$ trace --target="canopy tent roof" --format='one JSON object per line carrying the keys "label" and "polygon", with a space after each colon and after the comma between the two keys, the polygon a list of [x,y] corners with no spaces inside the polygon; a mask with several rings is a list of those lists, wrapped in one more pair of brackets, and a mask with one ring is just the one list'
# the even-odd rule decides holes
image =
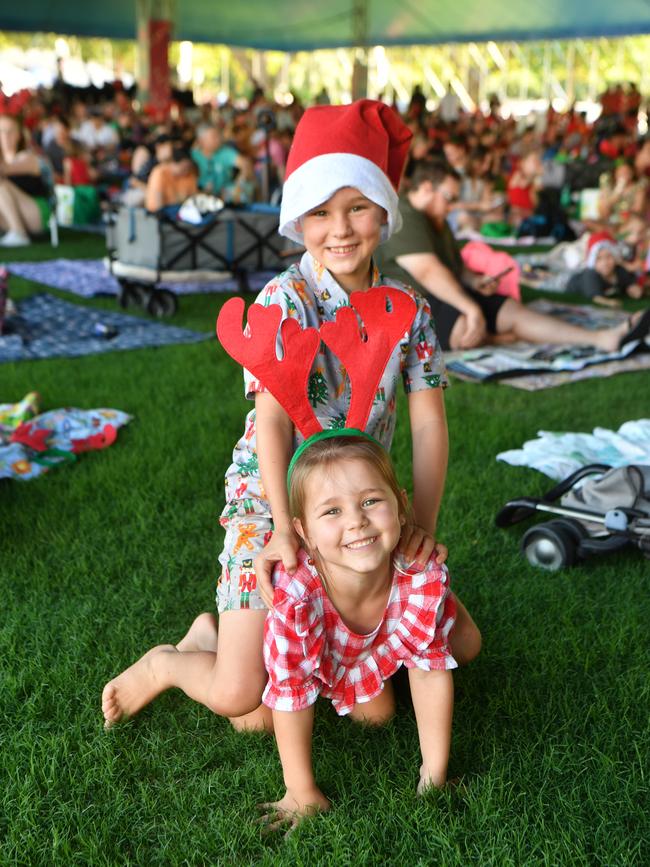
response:
{"label": "canopy tent roof", "polygon": [[[504,0],[367,0],[367,44],[399,45],[455,42],[546,39],[623,35],[650,33],[650,0],[546,0],[539,2]],[[224,0],[174,0],[174,39],[283,50],[308,50],[354,45],[353,0],[243,0],[238,3]],[[33,32],[46,31],[82,36],[133,39],[136,33],[136,0],[117,0],[80,4],[79,0],[23,0],[13,3],[5,0],[0,7],[0,30]]]}

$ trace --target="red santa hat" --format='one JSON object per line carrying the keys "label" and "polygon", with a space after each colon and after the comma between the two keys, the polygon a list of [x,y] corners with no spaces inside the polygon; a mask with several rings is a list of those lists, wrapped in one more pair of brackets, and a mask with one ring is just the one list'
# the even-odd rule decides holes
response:
{"label": "red santa hat", "polygon": [[382,102],[365,99],[343,106],[317,106],[307,109],[297,127],[287,163],[282,198],[279,233],[299,243],[303,242],[302,231],[299,220],[306,213],[326,201],[338,190],[345,187],[355,188],[386,211],[388,220],[382,231],[382,241],[386,239],[401,227],[397,190],[408,152],[412,133],[393,110]]}
{"label": "red santa hat", "polygon": [[612,235],[608,232],[603,230],[598,232],[592,233],[588,240],[587,249],[587,267],[594,268],[599,253],[603,250],[609,250],[614,256],[618,256],[618,246]]}

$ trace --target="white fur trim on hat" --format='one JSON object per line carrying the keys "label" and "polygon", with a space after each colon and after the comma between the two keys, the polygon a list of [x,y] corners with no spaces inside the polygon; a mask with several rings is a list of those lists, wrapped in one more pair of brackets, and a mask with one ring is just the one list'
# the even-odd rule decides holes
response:
{"label": "white fur trim on hat", "polygon": [[314,157],[301,165],[289,175],[284,184],[281,205],[279,233],[298,243],[303,244],[303,236],[298,220],[305,214],[326,201],[341,188],[350,187],[358,189],[364,196],[384,209],[388,216],[388,224],[382,227],[381,241],[385,241],[402,226],[398,196],[387,175],[371,160],[352,153],[329,153]]}

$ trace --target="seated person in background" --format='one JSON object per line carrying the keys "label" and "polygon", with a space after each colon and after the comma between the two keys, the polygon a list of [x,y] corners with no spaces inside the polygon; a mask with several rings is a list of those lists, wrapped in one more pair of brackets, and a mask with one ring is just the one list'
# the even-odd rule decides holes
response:
{"label": "seated person in background", "polygon": [[608,232],[596,232],[589,237],[586,267],[571,277],[567,285],[567,291],[580,293],[593,301],[608,306],[619,306],[621,294],[636,299],[643,297],[643,287],[638,283],[636,274],[626,268],[619,260],[620,250],[613,237]]}
{"label": "seated person in background", "polygon": [[72,140],[71,138],[69,122],[63,117],[58,117],[53,121],[52,128],[52,134],[47,144],[44,145],[44,153],[49,160],[54,171],[57,182],[60,182],[64,174],[63,162]]}
{"label": "seated person in background", "polygon": [[418,130],[414,134],[411,140],[408,158],[404,172],[403,181],[405,188],[408,186],[413,173],[420,162],[429,158],[431,149],[431,143],[426,134]]}
{"label": "seated person in background", "polygon": [[90,157],[88,153],[79,142],[69,141],[63,161],[63,182],[68,185],[73,186],[83,186],[92,185],[96,179],[97,173],[95,169],[90,166]]}
{"label": "seated person in background", "polygon": [[2,115],[0,119],[0,229],[6,233],[0,240],[0,247],[14,247],[27,246],[30,242],[29,233],[38,233],[44,229],[49,218],[49,206],[48,202],[50,191],[42,177],[42,166],[37,156],[26,148],[22,127],[17,118],[9,115]]}
{"label": "seated person in background", "polygon": [[217,196],[221,196],[223,188],[232,182],[236,168],[241,168],[240,154],[234,148],[223,143],[222,133],[215,125],[204,125],[199,128],[194,147],[191,152],[191,156],[198,169],[198,186],[203,192],[210,193]]}
{"label": "seated person in background", "polygon": [[255,171],[263,200],[268,201],[273,199],[273,194],[281,189],[284,179],[284,175],[287,157],[287,153],[281,143],[278,131],[270,125],[274,122],[272,113],[267,111],[260,115],[260,122],[266,125],[260,127],[251,135],[251,146],[255,159]]}
{"label": "seated person in background", "polygon": [[484,222],[504,220],[504,212],[505,196],[495,190],[495,183],[489,172],[493,155],[480,145],[470,154],[466,164],[466,170],[461,179],[459,202],[451,206],[449,218],[452,227],[456,233],[466,230],[478,231]]}
{"label": "seated person in background", "polygon": [[140,145],[134,150],[131,160],[131,173],[120,198],[123,203],[130,206],[143,205],[148,180],[154,168],[158,165],[171,162],[175,143],[171,136],[165,133],[160,133],[155,139],[152,146]]}
{"label": "seated person in background", "polygon": [[152,146],[140,145],[134,150],[131,161],[131,176],[128,181],[130,186],[146,188],[147,181],[154,167],[162,163],[167,163],[171,161],[175,142],[169,134],[161,133],[154,140]]}
{"label": "seated person in background", "polygon": [[198,172],[189,152],[182,148],[174,148],[170,162],[160,164],[154,167],[147,182],[145,197],[145,206],[148,211],[154,212],[171,205],[179,205],[186,199],[198,192],[197,176]]}
{"label": "seated person in background", "polygon": [[650,310],[632,316],[629,320],[611,329],[587,330],[557,318],[537,313],[510,297],[485,293],[485,277],[475,276],[473,287],[468,284],[460,252],[447,221],[448,207],[459,197],[459,176],[449,165],[432,162],[418,167],[413,177],[412,188],[400,198],[400,211],[403,221],[403,229],[377,248],[375,255],[376,264],[383,275],[409,284],[422,293],[430,303],[437,335],[443,350],[469,349],[489,343],[501,343],[519,340],[545,344],[591,345],[607,352],[616,351],[630,340],[644,338],[650,329]]}
{"label": "seated person in background", "polygon": [[648,184],[647,178],[637,178],[633,161],[625,160],[618,163],[613,172],[602,175],[600,179],[600,195],[598,205],[599,215],[603,223],[610,226],[618,226],[625,222],[631,213],[644,213]]}
{"label": "seated person in background", "polygon": [[240,167],[236,172],[234,181],[222,189],[222,198],[226,204],[235,205],[246,205],[254,203],[258,198],[259,188],[254,168],[254,162],[251,156],[240,155],[239,159]]}
{"label": "seated person in background", "polygon": [[616,234],[621,253],[622,264],[629,270],[635,272],[642,285],[647,281],[650,264],[650,226],[640,213],[631,213],[626,220],[619,228]]}
{"label": "seated person in background", "polygon": [[73,132],[72,137],[82,143],[91,153],[97,150],[110,151],[116,150],[119,144],[119,137],[115,128],[105,120],[103,108],[95,106],[88,111],[89,117],[81,123],[78,129]]}
{"label": "seated person in background", "polygon": [[533,144],[530,148],[522,151],[520,159],[507,184],[507,200],[510,207],[510,222],[513,227],[518,227],[522,221],[533,215],[538,203],[538,194],[542,186],[542,174],[543,170],[541,150]]}

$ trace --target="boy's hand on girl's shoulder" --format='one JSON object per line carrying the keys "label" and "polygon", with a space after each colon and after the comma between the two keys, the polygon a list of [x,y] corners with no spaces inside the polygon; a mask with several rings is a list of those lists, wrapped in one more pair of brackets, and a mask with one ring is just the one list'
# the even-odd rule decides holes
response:
{"label": "boy's hand on girl's shoulder", "polygon": [[300,546],[300,539],[294,530],[282,531],[276,530],[265,548],[255,559],[254,564],[260,595],[268,608],[272,608],[274,591],[272,580],[273,567],[281,561],[287,573],[292,574],[298,566],[297,557],[297,552]]}
{"label": "boy's hand on girl's shoulder", "polygon": [[435,563],[440,566],[446,561],[448,554],[448,549],[443,543],[437,542],[431,534],[419,526],[406,524],[403,530],[398,550],[409,564],[414,564],[424,568],[435,553]]}

